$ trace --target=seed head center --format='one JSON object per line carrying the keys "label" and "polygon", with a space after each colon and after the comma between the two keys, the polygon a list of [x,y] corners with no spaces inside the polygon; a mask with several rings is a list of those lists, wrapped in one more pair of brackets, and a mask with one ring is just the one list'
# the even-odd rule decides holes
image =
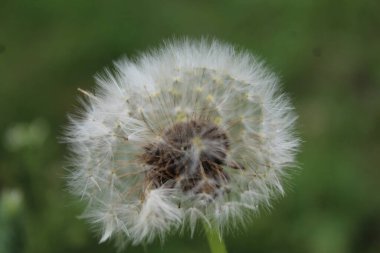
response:
{"label": "seed head center", "polygon": [[192,140],[192,146],[196,149],[200,151],[202,151],[205,147],[202,141],[202,140],[199,136],[195,136]]}
{"label": "seed head center", "polygon": [[191,121],[176,123],[164,130],[160,141],[155,141],[144,146],[144,152],[141,157],[143,162],[148,166],[148,171],[145,178],[146,184],[157,188],[162,186],[172,188],[179,187],[182,191],[186,192],[190,191],[194,193],[206,193],[214,197],[221,188],[227,184],[228,180],[228,175],[224,172],[223,168],[229,147],[229,142],[226,133],[219,127],[213,123],[202,121],[193,120]]}

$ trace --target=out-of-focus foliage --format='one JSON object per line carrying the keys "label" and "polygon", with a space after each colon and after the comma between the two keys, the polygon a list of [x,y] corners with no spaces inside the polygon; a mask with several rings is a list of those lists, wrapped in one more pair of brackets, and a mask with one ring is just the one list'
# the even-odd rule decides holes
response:
{"label": "out-of-focus foliage", "polygon": [[[46,0],[26,1],[0,0],[0,238],[0,252],[114,252],[113,243],[98,244],[98,240],[85,222],[77,218],[83,208],[65,189],[64,157],[69,154],[56,137],[62,135],[62,127],[66,122],[66,112],[73,112],[78,87],[89,90],[93,85],[92,75],[125,54],[132,57],[142,50],[158,45],[162,39],[185,35],[192,37],[208,35],[239,45],[260,56],[282,77],[284,89],[292,96],[299,117],[299,133],[304,141],[299,159],[301,169],[290,178],[286,197],[278,200],[271,211],[264,210],[246,229],[225,236],[229,252],[253,252],[332,253],[355,252],[371,253],[380,252],[380,119],[380,0],[356,0],[303,0],[285,1],[279,0],[193,1],[177,0],[151,1],[100,1],[51,1]],[[146,252],[208,252],[207,244],[200,231],[193,241],[186,236],[171,236],[162,248],[159,242],[146,246]],[[144,252],[144,247],[129,247],[129,252]]]}

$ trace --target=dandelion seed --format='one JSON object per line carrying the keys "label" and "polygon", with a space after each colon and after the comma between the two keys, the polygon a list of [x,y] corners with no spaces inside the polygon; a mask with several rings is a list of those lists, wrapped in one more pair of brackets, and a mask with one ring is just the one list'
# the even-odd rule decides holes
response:
{"label": "dandelion seed", "polygon": [[283,193],[282,179],[293,162],[299,141],[292,132],[295,118],[289,99],[278,91],[278,81],[275,75],[269,71],[249,53],[236,51],[232,46],[215,41],[198,41],[185,40],[166,43],[162,48],[140,56],[135,62],[125,59],[116,63],[114,73],[106,71],[105,75],[97,77],[98,88],[94,93],[81,90],[86,98],[80,117],[70,117],[71,123],[67,130],[66,141],[70,144],[73,155],[71,161],[73,168],[68,182],[73,192],[89,203],[83,215],[101,231],[101,243],[114,236],[124,243],[128,241],[134,244],[153,241],[157,237],[163,239],[170,232],[188,228],[192,235],[197,225],[201,223],[218,230],[219,234],[247,222],[247,217],[256,212],[260,206],[269,206],[272,198]]}

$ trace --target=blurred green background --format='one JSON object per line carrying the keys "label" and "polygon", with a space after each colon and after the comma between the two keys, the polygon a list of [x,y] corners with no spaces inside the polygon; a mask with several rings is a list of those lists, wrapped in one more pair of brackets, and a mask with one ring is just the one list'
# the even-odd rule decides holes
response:
{"label": "blurred green background", "polygon": [[[73,111],[78,94],[77,88],[90,89],[94,86],[93,75],[123,55],[134,56],[141,51],[159,45],[163,39],[185,35],[197,38],[207,34],[247,49],[266,61],[269,66],[281,76],[284,88],[292,98],[299,116],[298,127],[303,143],[298,159],[302,169],[294,173],[287,187],[287,196],[275,202],[271,211],[264,211],[241,233],[228,235],[225,241],[230,252],[280,253],[339,253],[348,252],[373,253],[380,251],[380,0],[336,0],[214,1],[197,0],[127,1],[82,0],[70,1],[38,0],[30,1],[0,0],[0,249],[0,253],[17,252],[115,252],[113,243],[98,244],[98,239],[85,222],[77,218],[84,207],[65,191],[64,177],[67,173],[63,167],[67,149],[56,141],[67,121],[66,114]],[[207,240],[199,233],[195,238],[171,236],[162,247],[159,242],[143,247],[129,247],[126,252],[208,252]]]}

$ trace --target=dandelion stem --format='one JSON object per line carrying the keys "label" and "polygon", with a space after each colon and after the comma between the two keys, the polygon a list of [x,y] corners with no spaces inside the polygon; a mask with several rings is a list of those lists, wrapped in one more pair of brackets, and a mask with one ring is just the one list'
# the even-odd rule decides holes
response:
{"label": "dandelion stem", "polygon": [[206,235],[209,245],[211,253],[227,253],[226,247],[224,242],[223,238],[219,236],[219,234],[215,229],[211,228],[208,224],[204,224],[204,227]]}

